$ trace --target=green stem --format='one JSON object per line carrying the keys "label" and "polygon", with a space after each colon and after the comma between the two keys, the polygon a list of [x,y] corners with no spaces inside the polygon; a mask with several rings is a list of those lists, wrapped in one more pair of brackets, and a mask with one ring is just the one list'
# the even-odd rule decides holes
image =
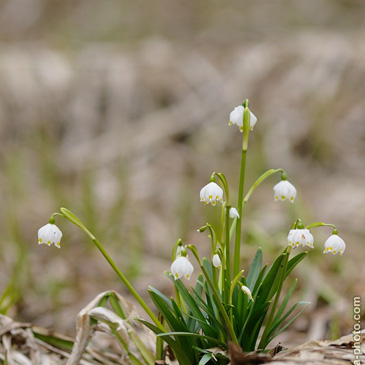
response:
{"label": "green stem", "polygon": [[265,179],[278,172],[284,173],[286,172],[282,169],[270,169],[264,173],[257,179],[248,192],[243,200],[243,207],[247,203],[249,199],[255,190]]}
{"label": "green stem", "polygon": [[194,245],[189,245],[188,247],[191,251],[195,257],[208,283],[211,288],[221,314],[226,325],[230,336],[233,342],[237,343],[238,345],[238,341],[231,322],[230,321],[226,311],[222,303],[221,299],[217,290],[210,278],[210,277],[203,264],[200,258],[196,248]]}
{"label": "green stem", "polygon": [[118,276],[122,281],[127,288],[155,324],[161,331],[165,332],[165,330],[161,323],[158,320],[151,310],[137,292],[129,282],[128,280],[111,258],[102,245],[96,238],[83,224],[72,212],[65,208],[60,208],[63,215],[73,223],[84,231],[91,239],[108,262]]}
{"label": "green stem", "polygon": [[222,185],[226,195],[226,200],[229,205],[230,198],[229,200],[229,190],[227,180],[224,174],[223,173],[213,172],[211,176],[210,181],[216,182],[215,181],[215,176],[217,176],[221,182]]}
{"label": "green stem", "polygon": [[225,227],[225,234],[226,232],[225,243],[226,263],[226,280],[230,287],[231,279],[231,269],[230,248],[230,226],[229,222],[230,218],[230,211],[231,207],[228,205],[226,205],[225,210],[225,222],[226,220]]}
{"label": "green stem", "polygon": [[330,224],[321,222],[315,222],[311,224],[307,226],[306,225],[306,229],[317,228],[315,227],[329,226],[334,228],[332,229],[336,229],[336,226],[334,224]]}
{"label": "green stem", "polygon": [[158,320],[151,310],[137,292],[129,282],[127,278],[125,276],[120,270],[103,247],[99,241],[95,238],[93,240],[94,243],[116,273],[130,292],[135,298],[148,315],[158,328],[164,332],[166,332],[164,328]]}
{"label": "green stem", "polygon": [[250,113],[248,107],[248,101],[246,101],[246,105],[243,118],[243,135],[242,152],[241,163],[239,184],[238,199],[237,209],[239,216],[237,220],[236,231],[235,243],[234,256],[234,276],[236,276],[239,271],[240,259],[241,232],[242,228],[242,209],[244,189],[245,180],[246,164],[246,160],[248,145],[249,134],[250,124]]}

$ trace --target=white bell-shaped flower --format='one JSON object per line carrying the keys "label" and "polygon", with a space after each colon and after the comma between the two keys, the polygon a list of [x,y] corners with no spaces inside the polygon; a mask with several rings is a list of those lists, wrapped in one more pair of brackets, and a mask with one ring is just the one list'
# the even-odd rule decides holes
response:
{"label": "white bell-shaped flower", "polygon": [[297,193],[296,189],[290,182],[286,180],[282,180],[277,184],[273,187],[274,193],[275,201],[281,200],[282,201],[288,200],[292,203],[293,203]]}
{"label": "white bell-shaped flower", "polygon": [[212,182],[210,182],[210,183],[203,187],[200,192],[200,201],[206,203],[204,204],[208,204],[210,203],[214,206],[216,205],[217,201],[222,201],[223,197],[223,191],[216,183]]}
{"label": "white bell-shaped flower", "polygon": [[39,229],[38,232],[38,244],[47,244],[49,247],[52,243],[58,248],[60,248],[60,242],[62,237],[62,233],[58,227],[54,224],[49,223]]}
{"label": "white bell-shaped flower", "polygon": [[171,268],[171,272],[175,280],[179,279],[183,277],[184,277],[189,280],[194,270],[194,268],[187,257],[183,256],[179,256],[181,257],[176,258],[174,262],[172,263]]}
{"label": "white bell-shaped flower", "polygon": [[338,252],[341,256],[345,251],[346,247],[346,245],[343,239],[336,234],[333,234],[327,239],[325,243],[325,247],[323,253],[327,253],[338,254]]}
{"label": "white bell-shaped flower", "polygon": [[222,267],[221,259],[220,258],[218,254],[214,254],[213,257],[212,262],[214,266],[215,267],[219,269],[223,268]]}
{"label": "white bell-shaped flower", "polygon": [[241,288],[241,289],[253,302],[253,299],[251,291],[247,286],[242,285]]}
{"label": "white bell-shaped flower", "polygon": [[310,248],[314,248],[313,243],[314,241],[313,236],[308,229],[291,229],[289,233],[287,238],[288,242],[288,245],[294,248],[301,246],[303,247],[305,246],[309,246]]}
{"label": "white bell-shaped flower", "polygon": [[[243,117],[245,108],[242,106],[238,106],[234,108],[234,110],[230,113],[229,124],[229,125],[236,124],[239,128],[242,133],[243,131]],[[255,125],[257,121],[257,119],[255,115],[250,111],[250,130],[252,130]]]}
{"label": "white bell-shaped flower", "polygon": [[235,218],[239,218],[239,215],[237,209],[236,209],[233,207],[231,207],[230,212],[230,218],[234,219]]}

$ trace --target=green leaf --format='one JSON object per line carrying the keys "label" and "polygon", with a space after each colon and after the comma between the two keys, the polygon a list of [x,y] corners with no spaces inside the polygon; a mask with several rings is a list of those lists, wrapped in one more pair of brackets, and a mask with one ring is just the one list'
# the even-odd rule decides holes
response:
{"label": "green leaf", "polygon": [[[272,328],[269,334],[269,335],[272,334],[268,339],[266,344],[265,347],[278,335],[291,325],[295,320],[295,319],[299,317],[310,304],[310,302],[303,301],[299,301],[301,302],[296,303],[275,325],[275,328]],[[297,314],[282,327],[278,330],[279,331],[274,332],[277,327],[298,307],[303,305],[304,306]]]}
{"label": "green leaf", "polygon": [[[177,288],[183,299],[185,303],[189,308],[193,316],[201,321],[201,327],[204,332],[207,336],[215,337],[216,331],[215,329],[206,322],[206,319],[202,313],[198,305],[195,300],[186,288],[181,280],[176,280],[175,283]],[[172,280],[174,280],[171,275],[170,276]]]}
{"label": "green leaf", "polygon": [[149,286],[148,289],[149,292],[152,292],[159,296],[172,310],[172,305],[170,300],[167,296],[162,293],[157,289],[151,286]]}
{"label": "green leaf", "polygon": [[[179,364],[184,365],[190,365],[193,363],[189,358],[184,350],[177,341],[175,341],[171,336],[167,336],[163,338],[166,343],[170,346],[174,353]],[[159,328],[152,324],[146,321],[141,319],[136,319],[140,322],[143,323],[143,324],[157,335],[164,333]]]}
{"label": "green leaf", "polygon": [[272,324],[273,322],[273,326],[281,316],[285,309],[292,295],[297,283],[297,279],[295,279],[289,290],[281,304],[274,318]]}
{"label": "green leaf", "polygon": [[288,263],[285,278],[289,275],[296,266],[307,256],[308,252],[301,252],[288,261]]}
{"label": "green leaf", "polygon": [[33,331],[34,336],[40,340],[42,341],[58,348],[68,350],[72,350],[73,344],[75,344],[71,341],[66,340],[53,336],[41,334],[35,331]]}
{"label": "green leaf", "polygon": [[262,284],[262,281],[265,275],[268,264],[265,264],[263,268],[261,270],[259,275],[257,279],[254,287],[252,291],[252,296],[255,297],[255,295],[258,291]]}
{"label": "green leaf", "polygon": [[171,330],[178,331],[185,330],[187,329],[180,320],[176,317],[172,311],[172,306],[170,307],[165,301],[162,297],[160,297],[158,293],[151,288],[149,288],[149,292],[152,299],[157,308],[168,324]]}
{"label": "green leaf", "polygon": [[288,253],[283,253],[277,258],[266,275],[262,282],[262,285],[259,290],[257,296],[257,302],[262,303],[267,301],[271,299],[275,293],[279,283],[281,279],[281,275],[278,275],[279,270],[283,267],[284,260],[288,257]]}
{"label": "green leaf", "polygon": [[218,345],[226,349],[227,347],[227,345],[221,341],[215,338],[204,335],[199,334],[195,333],[185,332],[165,332],[167,333],[162,333],[157,335],[158,337],[173,336],[178,336],[195,337],[203,339],[205,339]]}
{"label": "green leaf", "polygon": [[123,319],[126,319],[127,317],[120,303],[114,293],[110,293],[109,297],[110,303],[116,314]]}
{"label": "green leaf", "polygon": [[260,274],[262,263],[262,250],[260,247],[256,252],[255,256],[252,262],[249,273],[247,277],[247,287],[251,289],[252,291]]}
{"label": "green leaf", "polygon": [[204,355],[199,362],[199,364],[197,365],[204,365],[208,363],[212,358],[212,354],[210,353],[208,353]]}

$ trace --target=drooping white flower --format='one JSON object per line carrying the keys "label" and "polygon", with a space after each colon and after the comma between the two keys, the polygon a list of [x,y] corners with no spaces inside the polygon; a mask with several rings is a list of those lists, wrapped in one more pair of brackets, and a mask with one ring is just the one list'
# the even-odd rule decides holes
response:
{"label": "drooping white flower", "polygon": [[221,269],[222,267],[221,259],[220,258],[218,254],[214,254],[212,261],[213,264],[216,268]]}
{"label": "drooping white flower", "polygon": [[241,289],[253,302],[253,299],[251,291],[247,286],[242,285],[241,288]]}
{"label": "drooping white flower", "polygon": [[172,263],[171,268],[171,272],[175,280],[179,279],[183,277],[190,279],[191,276],[194,270],[193,266],[190,262],[187,257],[183,256],[179,256],[181,257],[176,258],[174,262]]}
{"label": "drooping white flower", "polygon": [[282,201],[288,200],[292,203],[293,203],[297,193],[296,189],[290,182],[286,180],[282,180],[277,184],[273,187],[274,193],[275,201],[281,200]]}
{"label": "drooping white flower", "polygon": [[331,252],[333,254],[338,254],[338,252],[341,256],[345,251],[346,247],[346,245],[343,239],[336,234],[332,234],[326,241],[325,244],[325,248],[323,252],[323,253],[327,253]]}
{"label": "drooping white flower", "polygon": [[210,203],[214,206],[215,206],[217,201],[222,201],[223,197],[223,191],[216,183],[212,182],[210,182],[210,183],[203,187],[200,192],[200,201],[206,203],[204,204],[208,204]]}
{"label": "drooping white flower", "polygon": [[230,212],[230,218],[234,219],[235,218],[239,218],[239,215],[237,210],[233,207],[231,207]]}
{"label": "drooping white flower", "polygon": [[[230,113],[229,124],[229,125],[236,124],[239,128],[242,133],[243,131],[243,117],[245,108],[242,106],[238,106],[234,108],[234,110]],[[252,130],[255,125],[257,121],[257,119],[255,115],[250,111],[250,130]]]}
{"label": "drooping white flower", "polygon": [[62,233],[58,227],[54,224],[49,223],[39,229],[38,232],[38,244],[47,244],[49,247],[52,243],[58,248],[60,248],[60,241],[62,237]]}
{"label": "drooping white flower", "polygon": [[301,246],[303,247],[305,246],[309,246],[310,248],[314,248],[313,243],[314,241],[313,236],[308,229],[291,229],[289,233],[287,238],[288,242],[288,245],[294,248]]}

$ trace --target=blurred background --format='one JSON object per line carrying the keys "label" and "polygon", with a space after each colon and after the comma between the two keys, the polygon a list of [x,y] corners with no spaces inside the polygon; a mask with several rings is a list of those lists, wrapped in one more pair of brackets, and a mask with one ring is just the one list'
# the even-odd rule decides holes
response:
{"label": "blurred background", "polygon": [[[236,127],[227,127],[230,110],[248,98],[258,121],[250,138],[247,187],[268,168],[284,168],[299,192],[295,204],[274,203],[272,187],[280,180],[278,175],[265,182],[250,200],[244,215],[244,245],[242,263],[246,271],[257,247],[264,247],[264,261],[270,263],[286,244],[286,237],[292,221],[300,217],[308,224],[316,220],[335,223],[348,246],[343,257],[322,254],[324,241],[332,233],[329,228],[313,229],[316,247],[294,273],[300,283],[297,298],[311,301],[311,307],[293,328],[296,340],[336,337],[351,332],[353,295],[364,295],[365,149],[365,2],[360,0],[339,0],[205,1],[156,0],[152,2],[115,0],[1,0],[0,6],[0,295],[6,293],[0,307],[1,313],[73,336],[76,315],[97,293],[113,288],[127,296],[126,291],[100,254],[84,234],[66,220],[58,219],[56,223],[63,232],[62,249],[37,245],[37,231],[61,205],[70,208],[99,239],[145,298],[148,283],[170,295],[173,288],[162,272],[169,269],[173,244],[180,237],[187,243],[194,243],[204,254],[209,254],[209,239],[195,230],[207,222],[218,222],[219,210],[199,203],[199,190],[207,183],[213,171],[225,172],[236,199],[242,136]],[[292,332],[287,332],[284,345],[293,340]]]}

